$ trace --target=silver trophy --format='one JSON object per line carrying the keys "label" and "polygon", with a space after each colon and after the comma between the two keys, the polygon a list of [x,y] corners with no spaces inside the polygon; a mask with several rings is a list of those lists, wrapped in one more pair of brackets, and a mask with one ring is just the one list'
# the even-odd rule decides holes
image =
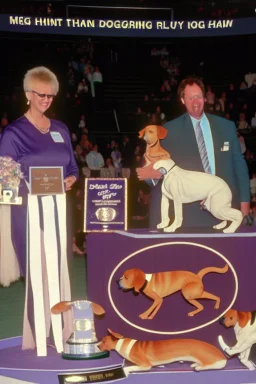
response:
{"label": "silver trophy", "polygon": [[110,353],[102,352],[98,347],[99,342],[96,336],[94,321],[94,315],[103,315],[105,312],[103,308],[99,305],[86,300],[78,300],[80,301],[68,302],[62,302],[55,305],[52,309],[53,314],[60,313],[68,310],[72,310],[73,320],[73,331],[68,340],[64,344],[64,349],[62,355],[63,359],[96,359],[108,357]]}

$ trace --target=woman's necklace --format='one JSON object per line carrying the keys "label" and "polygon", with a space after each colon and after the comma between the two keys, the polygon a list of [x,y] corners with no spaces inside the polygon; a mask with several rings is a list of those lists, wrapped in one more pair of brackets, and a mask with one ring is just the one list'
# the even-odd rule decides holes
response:
{"label": "woman's necklace", "polygon": [[25,115],[31,124],[38,130],[43,134],[45,134],[49,132],[50,131],[50,127],[46,128],[42,128],[35,123],[31,118],[28,113],[29,112],[25,113]]}

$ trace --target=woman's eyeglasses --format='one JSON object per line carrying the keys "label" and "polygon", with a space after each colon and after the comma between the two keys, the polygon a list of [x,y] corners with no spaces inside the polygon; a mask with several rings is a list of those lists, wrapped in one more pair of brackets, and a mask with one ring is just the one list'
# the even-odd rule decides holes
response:
{"label": "woman's eyeglasses", "polygon": [[46,99],[52,99],[57,95],[51,94],[43,94],[36,92],[38,91],[31,90],[31,92],[35,93],[39,97],[43,99],[46,97],[48,98]]}

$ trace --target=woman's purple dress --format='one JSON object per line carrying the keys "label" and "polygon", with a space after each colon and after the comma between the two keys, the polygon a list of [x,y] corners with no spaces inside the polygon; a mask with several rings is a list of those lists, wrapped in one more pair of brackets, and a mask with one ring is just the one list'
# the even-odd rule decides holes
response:
{"label": "woman's purple dress", "polygon": [[[66,126],[62,123],[52,119],[49,133],[43,134],[32,125],[24,115],[15,121],[5,129],[0,141],[0,156],[9,156],[21,164],[21,169],[27,182],[29,182],[29,167],[34,166],[62,166],[63,170],[64,178],[71,175],[78,177],[78,169],[75,161],[69,132]],[[27,198],[28,190],[25,180],[20,183],[19,194],[23,198],[23,202],[22,206],[12,206],[12,239],[19,263],[21,272],[21,275],[25,276],[26,270],[26,227],[27,205]],[[65,142],[54,142],[50,132],[56,132],[60,133]]]}
{"label": "woman's purple dress", "polygon": [[[26,273],[27,209],[27,202],[28,188],[26,182],[29,182],[29,168],[32,166],[38,167],[59,166],[63,167],[63,174],[64,178],[73,175],[78,177],[78,169],[75,161],[68,128],[62,123],[55,120],[51,120],[50,132],[43,134],[32,125],[24,115],[15,121],[5,129],[0,142],[0,156],[8,156],[21,164],[21,169],[24,175],[24,180],[20,183],[19,194],[23,199],[21,206],[11,206],[12,233],[12,239],[22,274],[24,277]],[[31,276],[27,267],[28,274],[26,277],[26,296],[24,313],[23,334],[23,349],[34,348],[37,344],[35,333],[35,326],[39,329],[34,316],[36,312],[35,306],[35,302],[38,292],[34,292],[31,285]],[[43,315],[45,318],[47,336],[49,336],[51,319],[49,300],[49,294],[45,294],[49,288],[48,276],[48,271],[44,265],[42,272],[43,287],[44,291],[39,294],[44,296],[44,300],[45,309]],[[70,286],[67,268],[67,260],[65,260],[65,275],[60,271],[53,272],[58,275],[60,280],[56,286],[49,287],[59,292],[59,287],[66,287],[64,290],[61,288],[60,296],[61,300],[71,300],[70,293]],[[67,322],[64,316],[64,339],[68,337],[70,332],[70,318]],[[45,264],[45,252],[42,240],[41,241],[41,260],[37,262]],[[41,213],[40,225],[42,239],[44,236],[42,214]],[[58,221],[56,217],[56,200],[53,196],[55,203],[55,222],[58,227]],[[38,198],[39,210],[42,203],[40,195]],[[42,355],[46,355],[44,351]]]}

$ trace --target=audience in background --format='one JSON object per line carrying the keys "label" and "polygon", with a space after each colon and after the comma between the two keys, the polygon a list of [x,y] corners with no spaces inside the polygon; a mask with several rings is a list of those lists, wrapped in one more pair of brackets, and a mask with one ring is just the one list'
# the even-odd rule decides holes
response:
{"label": "audience in background", "polygon": [[246,151],[246,146],[244,138],[240,133],[241,132],[237,132],[237,134],[240,144],[242,154],[245,155]]}
{"label": "audience in background", "polygon": [[111,157],[116,171],[116,175],[117,177],[121,176],[122,162],[122,155],[119,149],[119,147],[118,143],[115,143],[114,147],[112,148]]}
{"label": "audience in background", "polygon": [[247,121],[246,120],[245,113],[243,112],[242,111],[239,115],[239,119],[237,123],[237,129],[240,130],[248,129],[249,125]]}
{"label": "audience in background", "polygon": [[86,162],[91,172],[91,174],[90,172],[91,177],[100,177],[100,169],[105,166],[104,165],[105,162],[104,161],[102,154],[98,152],[98,146],[96,143],[92,143],[91,148],[91,149],[87,155],[86,156]]}
{"label": "audience in background", "polygon": [[[57,67],[63,80],[61,84],[63,95],[62,101],[56,100],[56,109],[48,111],[51,118],[58,114],[65,121],[70,130],[75,157],[80,170],[81,186],[79,181],[76,193],[73,197],[75,203],[74,208],[77,215],[81,215],[83,210],[81,202],[82,188],[84,177],[99,177],[104,167],[112,171],[115,170],[115,175],[121,177],[128,174],[131,187],[129,197],[138,196],[133,211],[133,218],[130,224],[138,227],[147,223],[147,212],[149,196],[149,190],[145,189],[145,183],[140,182],[136,179],[135,168],[143,165],[144,141],[138,139],[137,132],[145,126],[151,124],[161,125],[179,113],[181,107],[177,102],[177,88],[181,75],[184,76],[183,63],[177,52],[173,53],[170,47],[155,46],[147,51],[145,71],[146,87],[141,95],[141,99],[137,98],[132,107],[131,131],[127,134],[118,133],[113,137],[108,134],[109,128],[107,124],[102,128],[98,126],[97,117],[106,108],[105,95],[105,83],[108,79],[109,51],[105,58],[96,50],[101,48],[89,38],[85,41],[80,41],[57,43],[45,43],[43,51],[45,55],[55,59]],[[253,186],[256,172],[256,163],[255,159],[256,145],[250,138],[254,134],[250,123],[255,120],[256,106],[256,78],[255,73],[248,73],[233,78],[227,73],[228,84],[212,82],[210,77],[205,79],[208,83],[206,95],[206,111],[236,121],[241,150],[247,162]],[[18,86],[13,82],[13,90],[8,82],[9,94],[2,95],[1,110],[0,136],[6,125],[20,115],[23,101]],[[82,232],[82,225],[78,219],[79,224],[74,233],[74,251],[78,253],[84,253],[83,247],[76,248],[77,244],[76,235]],[[112,60],[110,64],[114,75],[123,64],[121,60],[122,56],[118,54],[118,60]],[[120,100],[113,100],[114,107],[117,111],[122,110],[128,121],[131,116],[122,109]],[[133,68],[133,62],[127,64],[126,72]],[[100,129],[106,132],[104,137],[96,132]],[[252,186],[252,198],[255,199],[256,194]],[[133,58],[140,52],[134,52]],[[203,69],[207,73],[207,65]],[[124,73],[122,69],[121,79]]]}

